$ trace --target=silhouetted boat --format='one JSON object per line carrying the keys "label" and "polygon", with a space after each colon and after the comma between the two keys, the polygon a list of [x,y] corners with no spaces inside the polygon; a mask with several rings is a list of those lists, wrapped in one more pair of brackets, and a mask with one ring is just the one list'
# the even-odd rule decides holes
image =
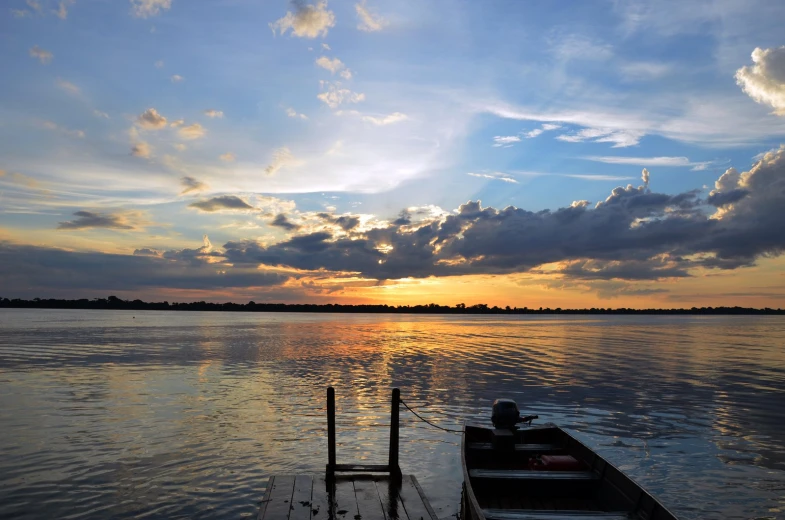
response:
{"label": "silhouetted boat", "polygon": [[466,424],[463,431],[462,458],[464,481],[461,516],[463,520],[676,520],[675,516],[639,485],[582,443],[560,428],[552,425],[522,429],[511,427],[494,429],[477,425]]}

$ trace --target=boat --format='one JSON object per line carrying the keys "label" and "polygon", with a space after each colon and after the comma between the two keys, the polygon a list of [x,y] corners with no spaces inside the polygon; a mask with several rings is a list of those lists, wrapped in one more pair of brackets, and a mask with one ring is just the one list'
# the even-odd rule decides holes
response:
{"label": "boat", "polygon": [[[637,483],[567,432],[555,425],[530,426],[536,416],[520,417],[517,406],[513,401],[504,399],[494,402],[493,428],[465,422],[462,439],[462,461],[464,482],[461,506],[461,520],[678,520],[673,514]],[[530,424],[527,428],[517,427],[521,422]]]}

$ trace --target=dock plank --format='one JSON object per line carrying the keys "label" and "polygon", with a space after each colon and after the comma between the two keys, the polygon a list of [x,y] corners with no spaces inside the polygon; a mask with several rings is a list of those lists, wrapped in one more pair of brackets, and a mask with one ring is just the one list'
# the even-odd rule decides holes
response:
{"label": "dock plank", "polygon": [[313,478],[309,475],[296,475],[295,480],[294,489],[291,504],[289,520],[310,520],[311,514],[311,506],[313,483]]}
{"label": "dock plank", "polygon": [[354,489],[353,477],[335,477],[335,520],[360,520],[356,497]]}
{"label": "dock plank", "polygon": [[379,495],[376,489],[375,483],[372,478],[356,478],[354,481],[354,487],[359,513],[363,520],[385,520],[385,515]]}
{"label": "dock plank", "polygon": [[270,485],[270,494],[264,513],[264,520],[288,520],[291,506],[291,501],[294,489],[295,479],[295,475],[283,475],[272,477]]}
{"label": "dock plank", "polygon": [[386,520],[409,520],[400,497],[400,493],[398,485],[392,480],[386,477],[380,477],[375,479],[375,483],[378,494],[384,510]]}
{"label": "dock plank", "polygon": [[409,474],[402,477],[400,495],[409,520],[436,520],[436,518],[426,505],[425,498],[421,495],[420,490],[415,478]]}
{"label": "dock plank", "polygon": [[323,475],[313,476],[313,486],[311,502],[311,520],[334,520],[334,512],[330,513],[330,505],[334,491],[329,483]]}
{"label": "dock plank", "polygon": [[265,493],[261,502],[260,503],[260,510],[257,516],[257,520],[261,520],[264,518],[267,506],[268,502],[269,503],[275,476],[271,476],[268,481]]}

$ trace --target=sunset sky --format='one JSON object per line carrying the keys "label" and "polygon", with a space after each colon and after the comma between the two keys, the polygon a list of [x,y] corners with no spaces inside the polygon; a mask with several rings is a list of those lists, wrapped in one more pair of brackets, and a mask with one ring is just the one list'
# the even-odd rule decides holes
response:
{"label": "sunset sky", "polygon": [[0,297],[119,297],[128,299],[363,303],[596,307],[785,306],[785,106],[785,3],[780,0],[540,1],[325,1],[290,3],[284,0],[5,0],[0,15]]}

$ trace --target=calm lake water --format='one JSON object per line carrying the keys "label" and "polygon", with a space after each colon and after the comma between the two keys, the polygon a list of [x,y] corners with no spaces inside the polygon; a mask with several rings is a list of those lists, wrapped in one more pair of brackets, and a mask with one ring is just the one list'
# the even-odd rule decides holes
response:
{"label": "calm lake water", "polygon": [[[0,515],[4,518],[234,518],[255,516],[270,474],[323,471],[327,458],[325,388],[333,384],[337,395],[338,462],[386,462],[391,387],[400,387],[404,401],[434,422],[455,429],[466,419],[487,420],[494,397],[514,397],[523,411],[567,428],[643,485],[681,518],[785,519],[785,320],[781,317],[471,317],[12,310],[0,310]],[[416,475],[441,519],[458,512],[461,482],[459,436],[430,428],[402,409],[401,465],[404,472]]]}

